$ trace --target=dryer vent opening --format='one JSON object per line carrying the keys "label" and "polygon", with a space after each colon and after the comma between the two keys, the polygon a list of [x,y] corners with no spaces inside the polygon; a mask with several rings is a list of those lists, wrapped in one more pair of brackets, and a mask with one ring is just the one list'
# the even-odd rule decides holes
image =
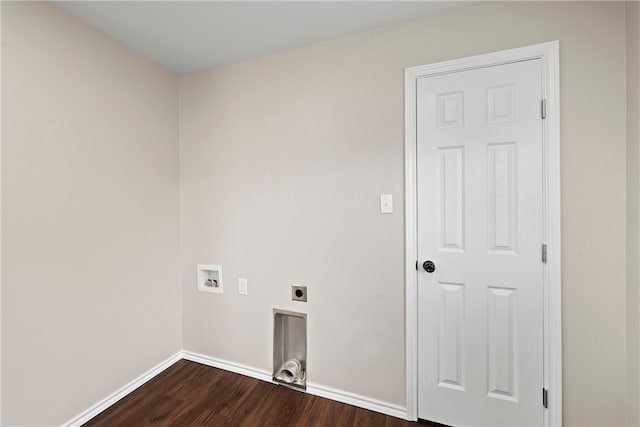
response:
{"label": "dryer vent opening", "polygon": [[274,309],[274,326],[273,381],[289,386],[305,390],[306,388],[306,368],[307,364],[306,355],[306,314],[278,310]]}

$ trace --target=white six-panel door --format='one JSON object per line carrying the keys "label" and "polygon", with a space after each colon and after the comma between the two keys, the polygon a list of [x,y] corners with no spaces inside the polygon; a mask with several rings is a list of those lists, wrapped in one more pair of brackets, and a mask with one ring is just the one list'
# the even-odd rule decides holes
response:
{"label": "white six-panel door", "polygon": [[[418,417],[450,425],[532,426],[543,424],[542,390],[543,386],[543,267],[541,256],[543,236],[543,152],[541,106],[542,90],[541,63],[539,59],[421,78],[417,81],[417,168],[418,284]],[[436,266],[430,274],[421,265],[429,259]]]}

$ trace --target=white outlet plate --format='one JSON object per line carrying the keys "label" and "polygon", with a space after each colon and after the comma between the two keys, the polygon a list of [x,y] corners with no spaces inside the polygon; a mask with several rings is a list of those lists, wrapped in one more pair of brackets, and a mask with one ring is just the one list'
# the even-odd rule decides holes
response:
{"label": "white outlet plate", "polygon": [[238,281],[238,293],[241,295],[246,295],[248,294],[247,279],[241,278],[239,278]]}

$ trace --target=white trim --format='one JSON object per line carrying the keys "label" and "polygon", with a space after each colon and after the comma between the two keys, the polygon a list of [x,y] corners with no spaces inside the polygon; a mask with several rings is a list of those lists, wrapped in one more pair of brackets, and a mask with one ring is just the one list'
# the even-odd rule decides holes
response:
{"label": "white trim", "polygon": [[232,372],[267,382],[272,382],[272,376],[270,372],[250,367],[225,360],[219,359],[189,351],[183,351],[182,354],[183,359],[203,364],[209,366]]}
{"label": "white trim", "polygon": [[415,130],[417,126],[416,115],[416,103],[417,73],[406,69],[405,74],[405,308],[406,323],[405,327],[406,389],[407,419],[413,421],[418,420],[418,377],[417,356],[418,352],[417,325],[418,321],[417,290],[417,178],[416,162],[417,136]]}
{"label": "white trim", "polygon": [[387,415],[403,419],[407,419],[406,407],[389,403],[370,398],[356,394],[335,389],[320,385],[308,383],[306,391],[309,394],[366,409]]}
{"label": "white trim", "polygon": [[[335,389],[317,384],[307,383],[306,393],[381,413],[403,419],[406,419],[406,410],[404,407],[370,398],[356,394]],[[182,355],[184,359],[232,372],[264,381],[272,383],[272,374],[267,371],[254,368],[228,361],[188,351],[184,351]]]}
{"label": "white trim", "polygon": [[154,377],[178,361],[182,358],[182,352],[178,352],[135,379],[72,419],[62,425],[70,427],[80,426],[99,414]]}
{"label": "white trim", "polygon": [[543,95],[547,102],[547,116],[543,122],[544,164],[544,240],[548,247],[548,256],[544,271],[544,385],[549,391],[549,409],[544,411],[544,426],[562,426],[562,347],[561,324],[561,278],[560,149],[559,41],[540,44],[405,69],[405,284],[406,324],[406,366],[407,420],[418,420],[417,350],[418,342],[417,276],[416,271],[417,250],[416,187],[416,84],[418,78],[533,59],[542,59]]}
{"label": "white trim", "polygon": [[[80,414],[64,424],[65,427],[74,427],[82,425],[108,408],[178,361],[183,359],[268,382],[273,384],[271,372],[189,351],[181,351],[167,359]],[[307,383],[306,393],[328,399],[403,419],[407,419],[406,408],[401,406],[320,385]]]}
{"label": "white trim", "polygon": [[[0,242],[2,242],[2,198],[1,194],[2,182],[1,176],[2,176],[1,160],[2,156],[2,116],[0,113]],[[2,93],[2,58],[2,35],[1,23],[2,21],[2,1],[0,1],[0,93]],[[0,367],[2,366],[2,333],[1,335],[2,327],[2,286],[1,273],[0,275]],[[0,386],[0,427],[2,426],[2,387]],[[1,249],[2,245],[0,243],[0,271],[2,271],[2,253]],[[2,384],[2,371],[0,368],[0,385]]]}
{"label": "white trim", "polygon": [[545,384],[549,391],[549,409],[546,413],[545,426],[562,426],[562,350],[561,267],[561,187],[560,112],[559,42],[546,43],[547,51],[542,55],[543,67],[543,87],[547,101],[547,117],[544,121],[545,163],[547,167],[545,177],[545,232],[548,246],[547,261],[545,268],[545,302],[546,306],[545,319],[548,323],[545,327]]}

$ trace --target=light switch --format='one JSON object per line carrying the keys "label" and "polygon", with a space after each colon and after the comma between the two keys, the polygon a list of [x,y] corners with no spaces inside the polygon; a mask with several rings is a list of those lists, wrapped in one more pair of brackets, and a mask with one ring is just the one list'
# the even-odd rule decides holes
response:
{"label": "light switch", "polygon": [[393,213],[393,201],[392,194],[381,194],[380,199],[380,213],[384,214],[388,214]]}
{"label": "light switch", "polygon": [[248,293],[247,283],[247,279],[241,278],[239,278],[238,281],[238,293],[242,295],[247,295]]}

